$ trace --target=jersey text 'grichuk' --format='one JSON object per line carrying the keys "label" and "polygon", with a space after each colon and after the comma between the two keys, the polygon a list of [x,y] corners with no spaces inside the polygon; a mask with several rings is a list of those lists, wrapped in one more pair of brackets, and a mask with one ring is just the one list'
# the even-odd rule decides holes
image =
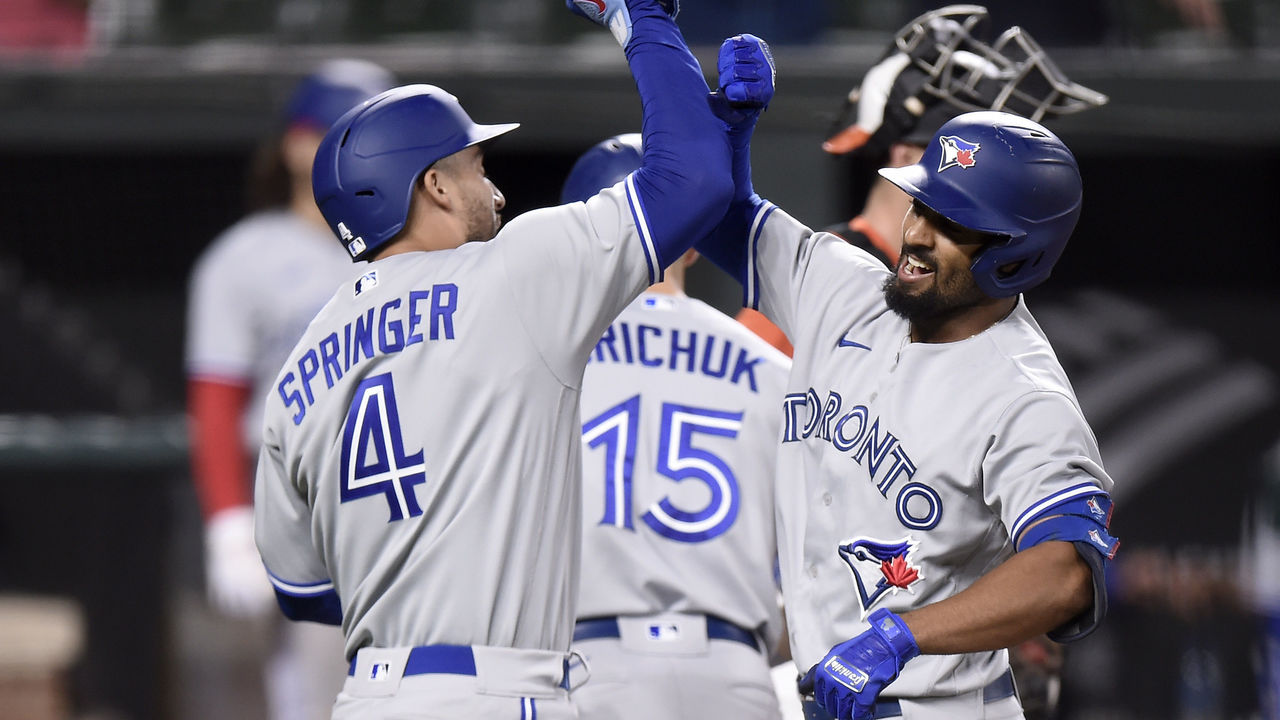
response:
{"label": "jersey text 'grichuk'", "polygon": [[689,373],[698,372],[709,377],[725,379],[736,385],[745,378],[751,391],[757,393],[756,366],[765,361],[763,357],[749,355],[745,348],[736,348],[733,342],[708,333],[700,335],[696,332],[645,324],[619,322],[610,326],[597,344],[589,361],[631,364],[654,368],[666,368],[673,371],[681,369]]}

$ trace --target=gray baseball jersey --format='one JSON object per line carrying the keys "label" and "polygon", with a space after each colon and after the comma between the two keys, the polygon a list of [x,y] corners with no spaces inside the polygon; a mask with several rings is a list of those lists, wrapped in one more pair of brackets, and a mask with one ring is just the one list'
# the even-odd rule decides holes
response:
{"label": "gray baseball jersey", "polygon": [[455,249],[393,255],[357,270],[316,317],[282,369],[267,402],[263,451],[258,469],[255,509],[259,550],[277,588],[295,595],[334,589],[341,601],[348,657],[361,648],[451,644],[566,651],[570,643],[581,531],[579,387],[588,355],[610,320],[654,280],[654,247],[637,227],[622,184],[584,203],[544,209],[519,216],[488,243],[471,243]]}
{"label": "gray baseball jersey", "polygon": [[[963,341],[939,344],[911,343],[908,323],[887,308],[881,288],[889,273],[880,262],[834,235],[814,232],[767,203],[756,215],[748,259],[749,295],[791,338],[796,350],[783,411],[783,440],[779,453],[779,554],[793,656],[802,672],[818,662],[833,646],[867,630],[866,615],[881,606],[900,613],[939,601],[962,591],[1013,553],[1011,538],[1049,506],[1061,500],[1109,490],[1113,484],[1102,467],[1096,442],[1052,349],[1021,298],[1012,314],[987,330]],[[909,663],[884,695],[910,698],[973,691],[996,679],[1007,667],[1006,651],[920,657]]]}
{"label": "gray baseball jersey", "polygon": [[774,460],[780,432],[779,405],[791,360],[739,324],[701,301],[682,295],[645,293],[614,321],[596,346],[586,370],[582,399],[584,453],[583,580],[579,595],[578,618],[670,612],[713,614],[744,628],[763,630],[770,643],[778,637],[780,620],[773,570],[776,556],[773,487]]}
{"label": "gray baseball jersey", "polygon": [[313,225],[286,210],[270,210],[248,216],[219,235],[199,259],[192,273],[186,339],[187,376],[251,384],[252,393],[243,424],[246,447],[256,449],[261,441],[261,422],[264,400],[284,360],[313,317],[333,293],[334,287],[352,272],[350,260],[325,227]]}

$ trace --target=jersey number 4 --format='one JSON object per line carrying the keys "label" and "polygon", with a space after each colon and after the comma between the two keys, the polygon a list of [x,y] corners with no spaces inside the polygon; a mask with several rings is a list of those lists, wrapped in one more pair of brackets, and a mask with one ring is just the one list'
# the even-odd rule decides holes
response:
{"label": "jersey number 4", "polygon": [[[710,451],[692,446],[694,435],[699,434],[736,438],[742,425],[742,413],[725,412],[664,402],[661,411],[656,472],[675,481],[695,480],[704,484],[711,493],[707,506],[695,511],[682,510],[666,497],[652,504],[640,519],[653,530],[672,540],[689,543],[706,541],[725,533],[735,522],[739,510],[740,494],[737,478],[724,460]],[[632,506],[632,480],[635,464],[640,413],[640,395],[635,395],[583,424],[583,440],[590,449],[603,448],[605,461],[604,513],[600,524],[634,530]]]}
{"label": "jersey number 4", "polygon": [[392,378],[389,373],[368,377],[357,388],[344,425],[341,450],[341,503],[375,495],[384,495],[390,510],[389,522],[423,514],[412,488],[425,481],[424,451],[420,449],[411,455],[406,454]]}

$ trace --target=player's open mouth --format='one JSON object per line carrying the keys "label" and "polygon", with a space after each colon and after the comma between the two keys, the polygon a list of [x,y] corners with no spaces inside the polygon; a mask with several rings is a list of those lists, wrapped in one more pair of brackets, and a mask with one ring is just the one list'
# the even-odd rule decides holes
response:
{"label": "player's open mouth", "polygon": [[897,274],[901,280],[908,281],[914,281],[919,280],[934,273],[934,268],[913,256],[908,254],[904,254],[898,268]]}

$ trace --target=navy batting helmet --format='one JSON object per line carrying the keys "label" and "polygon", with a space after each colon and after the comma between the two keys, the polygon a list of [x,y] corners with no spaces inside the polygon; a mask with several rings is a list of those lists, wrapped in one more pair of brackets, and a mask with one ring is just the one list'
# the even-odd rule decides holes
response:
{"label": "navy batting helmet", "polygon": [[473,122],[454,96],[436,86],[421,84],[395,88],[382,93],[342,116],[329,130],[318,149],[311,176],[315,200],[325,218],[355,261],[363,260],[397,234],[406,223],[416,180],[436,161],[517,128],[519,124],[480,125]]}
{"label": "navy batting helmet", "polygon": [[339,59],[326,62],[297,84],[285,110],[284,116],[288,125],[304,125],[325,132],[346,112],[365,100],[393,87],[396,83],[391,73],[381,66],[368,61],[353,59]]}
{"label": "navy batting helmet", "polygon": [[990,245],[976,256],[971,267],[977,286],[990,297],[1009,297],[1034,287],[1047,279],[1074,229],[1081,210],[1082,182],[1075,158],[1060,139],[1038,123],[1010,113],[987,111],[962,114],[944,124],[927,147],[919,164],[879,170],[879,174],[934,211],[964,227],[1005,238]]}
{"label": "navy batting helmet", "polygon": [[603,189],[612,186],[640,167],[642,160],[642,136],[638,133],[628,133],[615,136],[595,145],[580,156],[572,168],[563,185],[560,200],[561,204],[586,200]]}

